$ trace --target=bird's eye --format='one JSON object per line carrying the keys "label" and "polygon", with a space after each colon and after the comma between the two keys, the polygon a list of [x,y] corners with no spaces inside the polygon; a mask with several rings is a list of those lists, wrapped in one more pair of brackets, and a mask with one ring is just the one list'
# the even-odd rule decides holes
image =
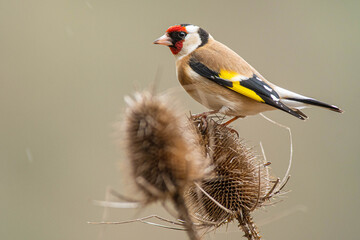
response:
{"label": "bird's eye", "polygon": [[178,35],[181,39],[185,38],[186,34],[186,33],[182,31],[178,33]]}

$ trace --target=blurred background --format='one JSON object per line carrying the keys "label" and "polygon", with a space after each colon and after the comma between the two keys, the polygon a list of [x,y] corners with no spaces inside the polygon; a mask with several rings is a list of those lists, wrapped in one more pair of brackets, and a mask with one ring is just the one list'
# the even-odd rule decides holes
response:
{"label": "blurred background", "polygon": [[[111,0],[13,1],[0,0],[0,194],[0,239],[164,239],[187,239],[185,232],[168,230],[138,223],[106,226],[88,225],[87,221],[121,221],[154,214],[172,218],[157,205],[153,205],[142,211],[129,209],[109,209],[104,216],[104,208],[92,205],[92,199],[103,200],[108,186],[126,194],[126,180],[121,173],[128,170],[120,167],[124,157],[123,150],[116,145],[113,124],[120,119],[125,108],[124,97],[137,90],[146,89],[155,81],[159,92],[171,89],[187,111],[198,112],[206,110],[184,93],[176,78],[174,59],[167,47],[152,45],[153,40],[162,35],[169,26],[179,23],[190,23],[201,26],[219,40],[240,54],[269,80],[283,87],[337,105],[346,111],[343,115],[317,108],[304,110],[310,119],[304,122],[280,111],[265,113],[269,117],[292,128],[294,143],[294,160],[291,172],[292,177],[285,189],[292,191],[278,204],[256,212],[255,218],[265,239],[354,239],[358,237],[360,185],[359,168],[359,103],[357,98],[360,88],[358,70],[360,47],[360,1],[354,1],[123,1]],[[259,141],[263,144],[274,175],[282,177],[286,170],[289,158],[289,139],[287,131],[266,121],[260,115],[236,121],[234,125],[246,142],[259,152]],[[206,239],[240,239],[243,234],[237,228],[237,222],[207,235]]]}

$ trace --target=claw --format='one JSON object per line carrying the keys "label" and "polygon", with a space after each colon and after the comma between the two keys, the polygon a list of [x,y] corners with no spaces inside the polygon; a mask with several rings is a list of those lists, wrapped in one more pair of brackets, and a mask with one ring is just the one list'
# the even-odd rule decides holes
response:
{"label": "claw", "polygon": [[239,138],[239,134],[235,129],[229,128],[228,127],[229,131],[233,134],[236,134],[237,136],[237,138]]}

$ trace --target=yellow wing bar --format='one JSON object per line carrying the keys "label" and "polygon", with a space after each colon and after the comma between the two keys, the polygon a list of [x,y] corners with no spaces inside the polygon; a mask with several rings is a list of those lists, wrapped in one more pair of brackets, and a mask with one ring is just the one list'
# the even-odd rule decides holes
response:
{"label": "yellow wing bar", "polygon": [[240,85],[241,75],[233,71],[221,70],[219,74],[219,77],[223,79],[230,80],[232,83],[232,87],[230,86],[225,86],[228,88],[232,90],[248,97],[259,102],[265,102],[256,92],[245,87]]}
{"label": "yellow wing bar", "polygon": [[233,87],[228,87],[233,90],[235,90],[234,91],[246,96],[255,100],[259,102],[266,102],[258,95],[254,92],[254,91],[240,85],[240,82],[236,81],[238,82],[233,82]]}

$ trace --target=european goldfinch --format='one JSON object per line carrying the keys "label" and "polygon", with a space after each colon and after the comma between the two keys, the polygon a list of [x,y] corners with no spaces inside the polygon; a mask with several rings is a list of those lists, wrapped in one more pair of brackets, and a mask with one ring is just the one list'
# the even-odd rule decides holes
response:
{"label": "european goldfinch", "polygon": [[176,67],[178,80],[187,92],[197,101],[213,111],[208,113],[221,113],[228,116],[234,116],[233,120],[250,115],[254,115],[269,110],[280,109],[298,118],[303,120],[308,117],[298,109],[312,105],[326,108],[333,111],[341,113],[343,111],[335,106],[324,103],[312,98],[306,97],[277,86],[267,80],[242,58],[236,53],[223,44],[217,41],[208,33],[203,29],[197,26],[189,24],[181,24],[169,27],[164,35],[154,41],[154,44],[159,44],[168,46],[175,57],[176,61]]}

